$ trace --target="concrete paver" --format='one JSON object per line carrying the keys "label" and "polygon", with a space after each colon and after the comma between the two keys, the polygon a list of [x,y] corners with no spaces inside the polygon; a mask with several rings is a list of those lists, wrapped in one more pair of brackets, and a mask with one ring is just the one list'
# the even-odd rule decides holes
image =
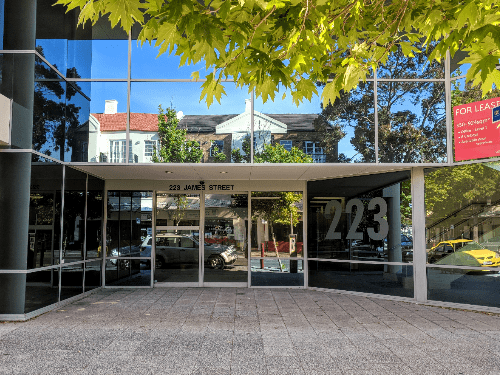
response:
{"label": "concrete paver", "polygon": [[26,322],[0,323],[0,374],[230,374],[500,374],[500,317],[482,313],[447,309],[352,295],[295,289],[186,288],[157,288],[153,289],[105,289]]}

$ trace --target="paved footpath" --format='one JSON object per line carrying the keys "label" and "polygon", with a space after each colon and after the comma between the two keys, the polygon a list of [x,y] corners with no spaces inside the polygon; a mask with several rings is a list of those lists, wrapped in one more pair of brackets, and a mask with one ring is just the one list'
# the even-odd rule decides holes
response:
{"label": "paved footpath", "polygon": [[157,288],[153,289],[104,289],[52,312],[23,323],[0,323],[0,374],[295,374],[500,374],[500,317],[483,313],[453,310],[373,298],[297,289],[181,288]]}

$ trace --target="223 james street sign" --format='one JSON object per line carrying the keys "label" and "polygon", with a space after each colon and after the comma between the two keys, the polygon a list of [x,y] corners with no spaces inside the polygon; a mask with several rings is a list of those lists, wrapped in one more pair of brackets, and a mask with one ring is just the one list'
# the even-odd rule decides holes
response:
{"label": "223 james street sign", "polygon": [[490,157],[500,157],[500,98],[496,98],[457,106],[453,108],[454,120],[454,133],[455,161],[469,160]]}

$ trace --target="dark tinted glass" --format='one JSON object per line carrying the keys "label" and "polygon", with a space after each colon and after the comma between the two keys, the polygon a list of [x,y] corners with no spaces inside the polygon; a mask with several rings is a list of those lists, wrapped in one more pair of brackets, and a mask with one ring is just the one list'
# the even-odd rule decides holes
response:
{"label": "dark tinted glass", "polygon": [[308,182],[308,258],[315,258],[364,261],[413,262],[413,242],[409,235],[411,235],[411,183],[408,172],[381,174],[375,176],[364,176],[339,179],[334,182],[330,180]]}
{"label": "dark tinted glass", "polygon": [[499,271],[494,271],[471,269],[455,269],[427,268],[428,299],[438,301],[460,303],[496,307],[500,307],[500,281],[497,276]]}
{"label": "dark tinted glass", "polygon": [[27,269],[34,268],[44,267],[60,263],[60,215],[63,166],[33,154],[31,169],[29,222]]}
{"label": "dark tinted glass", "polygon": [[26,275],[25,314],[33,311],[53,304],[58,302],[59,294],[59,276],[58,269],[54,269],[50,270],[31,273]]}
{"label": "dark tinted glass", "polygon": [[413,266],[395,266],[379,264],[371,264],[340,262],[316,261],[309,261],[309,287],[325,288],[368,293],[381,294],[413,298]]}
{"label": "dark tinted glass", "polygon": [[65,263],[82,260],[84,259],[85,219],[86,191],[86,181],[87,175],[84,173],[66,166],[65,181],[64,203],[63,226],[63,258]]}
{"label": "dark tinted glass", "polygon": [[94,262],[90,262],[85,264],[85,292],[96,288],[102,286],[102,281],[101,283],[102,275],[102,261],[98,261]]}
{"label": "dark tinted glass", "polygon": [[83,286],[84,264],[77,264],[72,266],[62,268],[61,277],[61,300],[73,297],[79,294],[83,293]]}
{"label": "dark tinted glass", "polygon": [[106,262],[106,285],[117,286],[151,286],[151,269],[143,264],[142,265],[140,260],[122,259],[111,259]]}
{"label": "dark tinted glass", "polygon": [[252,259],[251,264],[252,269],[251,278],[251,286],[304,286],[303,260],[287,260],[269,259],[262,260],[256,259]]}
{"label": "dark tinted glass", "polygon": [[87,211],[86,234],[86,259],[96,258],[100,258],[103,256],[102,245],[102,235],[104,199],[104,194],[103,190],[91,190],[98,188],[101,181],[95,177],[89,176],[89,188],[87,194]]}

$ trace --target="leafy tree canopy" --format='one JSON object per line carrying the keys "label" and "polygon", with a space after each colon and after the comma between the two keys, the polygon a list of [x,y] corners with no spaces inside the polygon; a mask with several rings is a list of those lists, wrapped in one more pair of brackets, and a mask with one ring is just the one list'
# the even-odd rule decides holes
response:
{"label": "leafy tree canopy", "polygon": [[[421,52],[435,41],[436,45],[429,57],[430,61],[443,59],[448,49],[452,57],[460,50],[468,52],[468,57],[460,62],[472,64],[467,74],[467,79],[480,86],[484,96],[495,85],[500,86],[500,72],[496,69],[500,56],[500,8],[497,2],[478,0],[439,0],[430,2],[426,0],[273,0],[172,0],[168,2],[161,0],[58,0],[56,4],[66,5],[67,10],[80,8],[79,25],[89,21],[95,24],[99,18],[107,15],[113,28],[119,24],[127,32],[135,23],[141,26],[140,43],[150,42],[159,48],[159,53],[172,52],[181,57],[181,65],[194,64],[203,61],[208,72],[201,95],[210,107],[214,97],[219,101],[225,92],[221,82],[227,78],[234,78],[238,86],[246,85],[265,101],[275,98],[279,84],[288,89],[297,105],[305,98],[310,100],[313,94],[317,94],[316,82],[327,82],[322,93],[322,100],[325,105],[339,97],[341,90],[349,91],[365,80],[371,69],[386,63],[391,53],[400,48],[405,56],[411,57]],[[199,79],[199,73],[194,73],[192,78]]]}

